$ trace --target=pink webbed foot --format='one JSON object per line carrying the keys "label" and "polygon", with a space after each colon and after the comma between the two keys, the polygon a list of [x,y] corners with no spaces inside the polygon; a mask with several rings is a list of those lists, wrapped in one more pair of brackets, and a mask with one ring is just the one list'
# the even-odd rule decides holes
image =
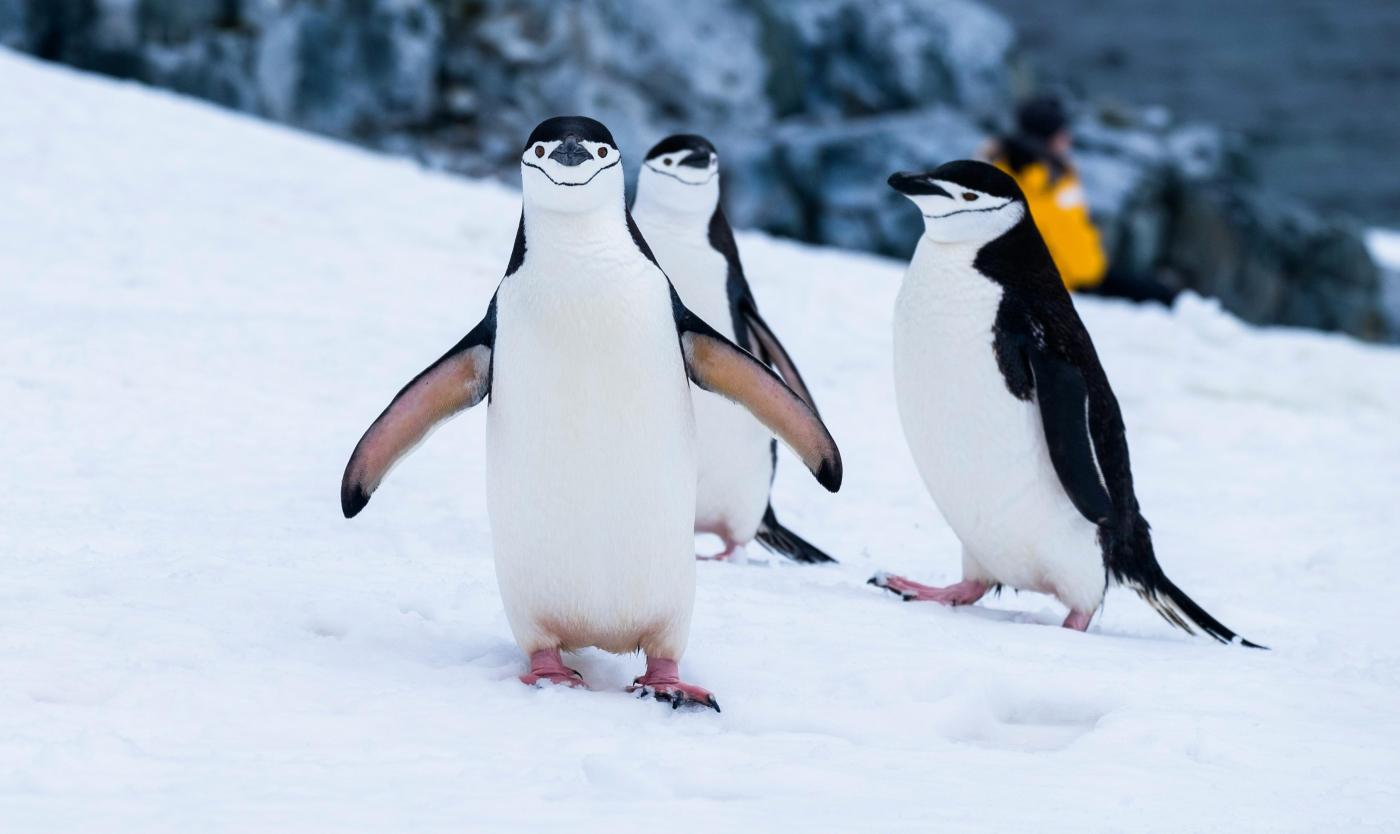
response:
{"label": "pink webbed foot", "polygon": [[670,703],[674,710],[686,705],[696,705],[710,708],[720,713],[720,706],[712,693],[702,687],[682,682],[679,677],[677,661],[669,659],[648,657],[646,673],[635,679],[633,684],[626,691],[636,693],[643,698],[650,696],[657,700]]}
{"label": "pink webbed foot", "polygon": [[1087,613],[1071,610],[1062,624],[1062,627],[1082,632],[1087,630],[1093,616],[1093,612]]}
{"label": "pink webbed foot", "polygon": [[535,686],[545,683],[580,688],[588,688],[580,673],[564,665],[560,651],[556,649],[544,649],[533,652],[530,657],[530,672],[520,676],[519,680],[528,685]]}
{"label": "pink webbed foot", "polygon": [[713,555],[709,555],[697,554],[697,561],[743,561],[746,554],[746,550],[743,544],[727,542],[725,550]]}
{"label": "pink webbed foot", "polygon": [[697,554],[697,561],[742,561],[746,553],[744,544],[732,538],[727,529],[719,528],[701,527],[696,530],[700,533],[709,533],[720,538],[724,548],[721,552],[713,555]]}
{"label": "pink webbed foot", "polygon": [[953,606],[972,604],[979,600],[988,591],[988,585],[983,582],[965,579],[947,587],[928,586],[902,577],[881,572],[869,579],[867,583],[899,595],[905,601],[931,601]]}

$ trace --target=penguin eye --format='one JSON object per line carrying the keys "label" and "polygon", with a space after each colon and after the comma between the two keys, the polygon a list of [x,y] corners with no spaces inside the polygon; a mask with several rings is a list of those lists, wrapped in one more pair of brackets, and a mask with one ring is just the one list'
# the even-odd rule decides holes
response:
{"label": "penguin eye", "polygon": [[544,148],[542,144],[537,144],[534,149],[535,156],[538,158],[542,158],[545,154]]}
{"label": "penguin eye", "polygon": [[669,167],[674,163],[670,158],[663,158],[663,164]]}
{"label": "penguin eye", "polygon": [[962,198],[966,201],[970,202],[975,201],[979,198],[977,194],[968,192],[962,194]]}
{"label": "penguin eye", "polygon": [[608,153],[608,148],[605,146],[599,148],[597,152],[600,158],[606,157]]}

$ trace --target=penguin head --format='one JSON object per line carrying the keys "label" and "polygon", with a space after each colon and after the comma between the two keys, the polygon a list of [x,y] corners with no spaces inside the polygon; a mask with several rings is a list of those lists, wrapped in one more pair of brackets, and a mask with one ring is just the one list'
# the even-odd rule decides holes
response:
{"label": "penguin head", "polygon": [[522,186],[527,206],[562,212],[585,212],[612,202],[621,202],[623,193],[621,155],[609,130],[598,121],[583,116],[564,116],[548,119],[538,125],[531,134],[521,154]]}
{"label": "penguin head", "polygon": [[648,151],[639,175],[636,198],[638,204],[651,203],[674,212],[711,214],[719,201],[719,163],[716,148],[704,137],[692,134],[676,134],[663,139]]}
{"label": "penguin head", "polygon": [[898,172],[888,178],[889,185],[915,203],[925,220],[925,235],[936,243],[986,243],[1001,237],[1027,215],[1027,206],[1023,193],[1013,178],[992,165],[976,161],[952,161],[926,173]]}

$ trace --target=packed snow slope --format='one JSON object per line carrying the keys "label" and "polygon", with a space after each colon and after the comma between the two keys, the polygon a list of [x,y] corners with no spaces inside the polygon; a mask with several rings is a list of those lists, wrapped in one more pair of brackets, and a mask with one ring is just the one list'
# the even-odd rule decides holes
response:
{"label": "packed snow slope", "polygon": [[341,518],[337,484],[351,447],[392,394],[478,320],[508,260],[519,196],[499,186],[462,181],[128,85],[101,81],[0,54],[0,831],[1024,831],[1393,831],[1400,826],[1400,612],[1400,353],[1314,333],[1249,329],[1197,298],[1171,311],[1080,301],[1126,414],[1141,499],[1169,574],[1224,622],[1273,651],[1234,649],[1172,630],[1128,591],[1113,591],[1088,635],[1056,628],[1065,612],[1049,597],[1007,594],[967,609],[902,603],[863,583],[878,568],[942,584],[959,578],[958,548],[909,461],[892,400],[890,318],[902,264],[741,235],[741,249],[762,307],[799,362],[846,457],[845,488],[829,497],[785,454],[776,500],[785,521],[842,560],[819,569],[756,557],[748,564],[702,564],[687,674],[718,694],[724,713],[678,711],[622,694],[642,660],[591,652],[572,658],[596,690],[527,689],[496,591],[483,492],[485,407],[459,417],[398,468],[356,521]]}

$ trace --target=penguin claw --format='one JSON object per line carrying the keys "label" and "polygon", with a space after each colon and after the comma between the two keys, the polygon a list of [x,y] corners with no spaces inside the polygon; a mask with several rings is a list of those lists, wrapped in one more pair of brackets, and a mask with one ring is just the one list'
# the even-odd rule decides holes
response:
{"label": "penguin claw", "polygon": [[657,701],[670,704],[673,711],[686,707],[709,708],[718,713],[722,712],[717,700],[712,694],[707,694],[702,698],[698,698],[684,691],[675,691],[657,690],[650,687],[642,687],[639,697],[644,697],[648,694]]}
{"label": "penguin claw", "polygon": [[548,684],[577,688],[587,689],[588,687],[581,674],[569,668],[568,674],[556,673],[530,673],[519,677],[520,681],[526,685],[538,688]]}
{"label": "penguin claw", "polygon": [[723,711],[714,695],[698,687],[686,684],[644,684],[639,677],[632,686],[628,687],[628,691],[635,693],[638,699],[645,699],[649,697],[659,702],[670,704],[672,711],[692,707],[713,709],[717,714]]}
{"label": "penguin claw", "polygon": [[890,583],[891,575],[883,571],[879,571],[867,580],[866,584],[880,588],[900,596],[903,601],[907,602],[914,599],[914,595],[909,592],[900,590],[894,587]]}
{"label": "penguin claw", "polygon": [[886,590],[899,596],[903,602],[920,601],[930,601],[952,606],[969,605],[981,598],[989,588],[985,582],[965,579],[945,588],[924,585],[902,577],[878,571],[867,583]]}

